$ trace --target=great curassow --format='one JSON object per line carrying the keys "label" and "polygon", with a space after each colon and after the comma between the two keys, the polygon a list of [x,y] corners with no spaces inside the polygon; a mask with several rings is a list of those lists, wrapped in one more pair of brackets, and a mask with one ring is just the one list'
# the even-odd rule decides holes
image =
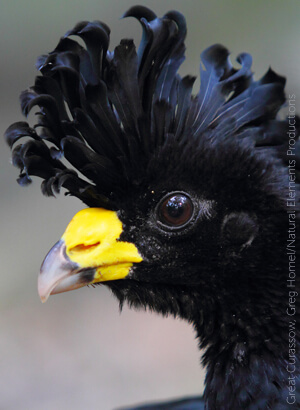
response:
{"label": "great curassow", "polygon": [[[191,76],[180,77],[178,70],[184,59],[186,28],[185,18],[178,12],[172,11],[159,18],[148,8],[136,5],[124,15],[138,18],[143,28],[143,35],[137,51],[132,40],[123,39],[114,51],[109,51],[109,27],[99,21],[79,23],[62,37],[54,51],[39,58],[37,64],[40,73],[33,86],[21,94],[21,106],[25,115],[38,106],[37,123],[32,127],[25,122],[17,122],[8,128],[5,139],[13,149],[13,163],[21,170],[18,182],[22,185],[30,184],[32,175],[42,178],[42,192],[47,196],[57,194],[62,187],[89,206],[76,214],[63,235],[44,259],[38,281],[38,291],[43,302],[51,295],[91,284],[101,284],[109,287],[122,306],[125,302],[134,307],[146,307],[161,314],[184,318],[194,326],[207,372],[203,397],[155,405],[151,408],[182,409],[276,409],[299,408],[299,278],[297,264],[300,249],[295,227],[299,220],[299,121],[294,114],[295,96],[289,96],[289,115],[285,118],[278,113],[286,101],[284,93],[285,79],[270,69],[260,80],[255,80],[251,71],[251,55],[244,53],[238,56],[239,69],[232,66],[227,49],[221,45],[213,45],[201,54],[200,89],[194,96],[192,89],[195,78]],[[80,45],[72,36],[79,36],[85,45]],[[25,142],[16,144],[25,136]]]}

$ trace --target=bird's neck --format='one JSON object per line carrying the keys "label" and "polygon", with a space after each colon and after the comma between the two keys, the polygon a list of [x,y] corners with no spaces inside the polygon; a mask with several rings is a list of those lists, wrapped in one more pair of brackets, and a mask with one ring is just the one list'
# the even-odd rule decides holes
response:
{"label": "bird's neck", "polygon": [[[244,408],[270,409],[277,408],[288,408],[288,404],[297,404],[300,397],[296,398],[295,387],[300,388],[300,370],[295,363],[299,360],[299,350],[300,346],[296,347],[296,328],[290,329],[292,323],[285,314],[285,321],[282,316],[265,308],[261,310],[257,307],[253,310],[240,310],[233,307],[229,315],[230,308],[225,309],[220,306],[212,305],[213,312],[207,313],[207,320],[204,313],[203,321],[195,325],[201,347],[205,349],[203,357],[203,363],[207,369],[204,398],[207,410],[214,409],[232,410]],[[289,335],[294,337],[289,344]],[[213,321],[209,324],[209,318]],[[295,346],[291,351],[291,345]]]}
{"label": "bird's neck", "polygon": [[295,405],[298,401],[295,394],[296,386],[299,388],[299,372],[290,365],[290,370],[294,370],[292,375],[287,369],[288,362],[283,358],[275,358],[269,353],[268,355],[263,352],[250,354],[247,357],[242,346],[237,346],[234,353],[235,359],[230,358],[222,359],[208,365],[206,380],[206,385],[204,396],[207,410],[215,409],[232,410],[253,408],[258,409],[263,409],[288,408],[288,404]]}

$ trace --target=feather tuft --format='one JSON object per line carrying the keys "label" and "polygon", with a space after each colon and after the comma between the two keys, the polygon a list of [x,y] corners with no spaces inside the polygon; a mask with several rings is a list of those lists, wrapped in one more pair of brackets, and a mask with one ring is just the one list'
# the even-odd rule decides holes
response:
{"label": "feather tuft", "polygon": [[[26,117],[33,109],[37,109],[37,123],[32,127],[26,122],[17,122],[8,128],[5,135],[7,143],[13,150],[13,164],[20,169],[19,184],[24,185],[31,183],[31,176],[37,176],[43,179],[42,190],[45,195],[55,195],[63,188],[89,205],[97,206],[98,202],[111,208],[119,196],[126,195],[129,189],[143,183],[148,165],[155,154],[171,137],[186,145],[190,139],[209,137],[216,141],[228,138],[244,141],[258,149],[269,149],[270,155],[274,155],[286,162],[284,148],[287,144],[287,121],[278,119],[278,112],[285,102],[284,89],[286,79],[270,69],[260,80],[255,81],[251,71],[252,57],[244,52],[237,57],[238,69],[232,66],[229,56],[229,52],[224,46],[217,44],[210,47],[201,54],[200,77],[200,91],[194,96],[192,90],[195,78],[191,76],[181,77],[178,71],[185,57],[185,39],[187,30],[184,16],[176,11],[170,11],[160,18],[151,10],[143,6],[133,6],[122,17],[135,17],[142,25],[142,38],[137,50],[132,40],[123,39],[113,52],[108,50],[110,30],[106,24],[99,21],[79,23],[62,37],[53,51],[39,58],[36,65],[40,73],[32,87],[22,93],[20,99],[23,113]],[[83,46],[76,41],[76,36],[83,40]],[[300,149],[298,141],[295,151],[299,153]]]}

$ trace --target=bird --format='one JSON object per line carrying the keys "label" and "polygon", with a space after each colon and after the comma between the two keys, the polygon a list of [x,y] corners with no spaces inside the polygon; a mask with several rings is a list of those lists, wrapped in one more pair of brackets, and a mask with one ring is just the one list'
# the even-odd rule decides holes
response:
{"label": "bird", "polygon": [[181,318],[193,325],[206,372],[204,396],[139,406],[135,409],[283,409],[300,407],[299,326],[299,250],[296,226],[299,222],[300,174],[299,118],[294,113],[296,95],[285,96],[285,78],[269,68],[258,81],[251,70],[252,56],[241,52],[234,67],[228,49],[220,44],[212,45],[201,53],[199,91],[194,91],[195,76],[178,74],[185,57],[186,19],[179,11],[170,11],[160,18],[146,6],[133,6],[122,16],[136,18],[142,26],[142,37],[137,48],[132,39],[122,39],[113,51],[109,50],[110,28],[101,21],[81,22],[63,36],[53,51],[38,58],[36,83],[20,95],[23,114],[36,113],[34,126],[22,120],[9,126],[4,137],[12,150],[12,163],[21,170],[17,183],[23,186],[30,184],[33,176],[42,178],[42,194],[53,197],[64,188],[66,194],[79,198],[85,207],[74,216],[62,236],[45,257],[38,279],[38,292],[43,303],[51,295],[90,285],[108,287],[120,304]]}

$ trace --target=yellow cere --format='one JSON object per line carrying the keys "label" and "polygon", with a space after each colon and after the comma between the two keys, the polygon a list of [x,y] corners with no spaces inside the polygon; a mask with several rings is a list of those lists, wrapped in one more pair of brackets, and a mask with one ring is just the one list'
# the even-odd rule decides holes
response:
{"label": "yellow cere", "polygon": [[127,276],[133,263],[137,263],[143,261],[136,247],[133,243],[118,241],[123,229],[122,224],[116,212],[100,208],[88,208],[80,211],[73,217],[62,237],[65,243],[67,256],[81,268],[96,268],[96,272],[94,282],[121,279]]}

